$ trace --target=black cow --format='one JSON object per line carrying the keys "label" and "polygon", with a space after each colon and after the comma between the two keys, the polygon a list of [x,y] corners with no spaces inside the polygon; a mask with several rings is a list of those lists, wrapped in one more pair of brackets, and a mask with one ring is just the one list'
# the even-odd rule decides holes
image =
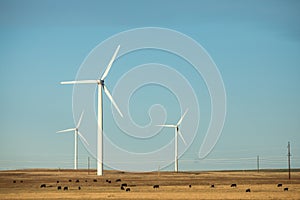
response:
{"label": "black cow", "polygon": [[191,186],[193,185],[189,185],[189,188],[193,187]]}
{"label": "black cow", "polygon": [[214,188],[215,187],[213,183],[211,186],[211,188]]}
{"label": "black cow", "polygon": [[16,180],[14,180],[13,183],[16,183]]}
{"label": "black cow", "polygon": [[106,183],[107,182],[110,180],[106,179]]}
{"label": "black cow", "polygon": [[288,190],[287,186],[285,189],[284,187],[284,191],[288,191]]}
{"label": "black cow", "polygon": [[111,183],[111,180],[109,180],[108,183]]}
{"label": "black cow", "polygon": [[69,181],[70,182],[72,182],[71,178]]}
{"label": "black cow", "polygon": [[78,190],[81,190],[81,187],[79,185]]}
{"label": "black cow", "polygon": [[276,186],[278,187],[282,187],[282,184],[280,183]]}
{"label": "black cow", "polygon": [[121,182],[121,179],[116,179],[115,183],[116,182]]}
{"label": "black cow", "polygon": [[129,192],[130,190],[130,188],[126,188],[126,192]]}
{"label": "black cow", "polygon": [[46,184],[42,184],[41,183],[40,188],[46,188]]}
{"label": "black cow", "polygon": [[97,179],[94,179],[93,182],[97,182]]}
{"label": "black cow", "polygon": [[63,187],[59,186],[58,185],[57,190],[61,190],[62,188]]}
{"label": "black cow", "polygon": [[247,190],[246,188],[246,192],[250,192],[252,191],[248,188]]}
{"label": "black cow", "polygon": [[87,182],[87,180],[84,181]]}
{"label": "black cow", "polygon": [[68,187],[66,185],[63,190],[68,190]]}
{"label": "black cow", "polygon": [[23,180],[21,180],[20,183],[23,183]]}
{"label": "black cow", "polygon": [[127,183],[123,183],[122,182],[121,187],[124,186],[122,187],[127,187]]}
{"label": "black cow", "polygon": [[58,179],[57,182],[58,183],[59,183]]}
{"label": "black cow", "polygon": [[78,179],[74,182],[78,183],[80,181]]}
{"label": "black cow", "polygon": [[120,188],[121,190],[125,190],[125,189],[122,185]]}
{"label": "black cow", "polygon": [[235,184],[231,184],[231,187],[237,187],[237,184],[233,183]]}
{"label": "black cow", "polygon": [[153,185],[154,190],[155,188],[159,188],[159,185]]}

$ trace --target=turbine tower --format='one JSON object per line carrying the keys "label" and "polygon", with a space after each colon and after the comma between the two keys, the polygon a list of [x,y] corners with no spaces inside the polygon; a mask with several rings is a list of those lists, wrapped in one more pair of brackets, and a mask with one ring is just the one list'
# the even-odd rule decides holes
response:
{"label": "turbine tower", "polygon": [[78,169],[78,134],[84,142],[88,145],[89,145],[85,138],[83,136],[79,131],[79,128],[82,120],[83,114],[85,112],[82,112],[79,120],[76,127],[74,128],[67,129],[59,131],[56,132],[58,133],[62,133],[67,132],[74,131],[75,141],[74,139],[75,143],[74,146],[75,150],[74,155],[74,169]]}
{"label": "turbine tower", "polygon": [[187,109],[184,114],[183,114],[179,120],[176,125],[166,125],[168,124],[162,125],[156,125],[158,126],[172,128],[174,128],[175,132],[175,160],[174,158],[175,166],[175,172],[178,172],[178,135],[180,136],[185,145],[186,145],[186,142],[183,137],[181,132],[180,131],[179,127],[181,124],[188,110],[189,109]]}
{"label": "turbine tower", "polygon": [[121,112],[113,98],[106,86],[105,87],[104,81],[110,70],[118,52],[120,48],[119,44],[113,55],[109,63],[106,68],[106,69],[101,78],[102,79],[96,80],[87,80],[69,81],[65,81],[60,83],[63,84],[97,84],[98,88],[98,117],[97,138],[97,175],[103,176],[103,110],[102,95],[102,91],[103,89],[105,93],[120,115],[122,118],[123,116]]}

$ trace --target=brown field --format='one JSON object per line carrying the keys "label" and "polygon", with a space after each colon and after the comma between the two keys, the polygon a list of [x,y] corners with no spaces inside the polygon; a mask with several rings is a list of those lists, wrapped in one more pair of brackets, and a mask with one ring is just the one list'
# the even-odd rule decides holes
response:
{"label": "brown field", "polygon": [[[133,173],[113,171],[104,171],[105,175],[101,177],[95,175],[95,170],[88,174],[88,170],[58,170],[32,169],[26,170],[0,171],[0,199],[119,199],[219,199],[300,199],[300,172],[292,172],[292,180],[287,180],[287,172],[277,171],[263,171],[259,172],[249,171],[198,172],[185,172],[177,173],[169,172]],[[127,192],[120,189],[120,183],[127,183],[131,191]],[[69,191],[57,190],[57,186],[69,186]],[[232,183],[236,183],[238,187],[234,188],[229,187]],[[153,184],[159,184],[159,189],[153,189]],[[46,184],[46,188],[40,188],[40,184]],[[250,193],[244,192],[248,188],[252,189]],[[277,187],[277,183],[282,183],[283,187]],[[121,179],[123,182],[115,182],[116,179]],[[215,184],[215,188],[210,188],[211,184]],[[283,191],[287,186],[289,191]],[[111,180],[111,183],[106,182],[107,179]],[[79,178],[79,183],[74,182]],[[80,185],[81,190],[77,190]],[[192,187],[188,188],[191,183]],[[71,178],[72,182],[68,182]],[[97,182],[93,181],[97,178]]]}

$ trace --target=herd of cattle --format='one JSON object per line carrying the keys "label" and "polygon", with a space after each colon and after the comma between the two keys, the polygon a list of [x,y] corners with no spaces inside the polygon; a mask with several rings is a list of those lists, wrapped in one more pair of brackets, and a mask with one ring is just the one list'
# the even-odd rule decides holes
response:
{"label": "herd of cattle", "polygon": [[[129,192],[131,191],[129,185],[126,183],[121,183],[120,188],[122,190],[127,191],[125,192]],[[69,187],[67,186],[62,187],[61,185],[57,185],[57,190],[69,190]],[[53,185],[47,185],[43,183],[43,184],[40,185],[40,188],[53,187]],[[157,184],[155,185],[153,185],[154,190],[159,188],[159,185]],[[237,184],[234,183],[229,186],[231,187],[237,187]],[[108,179],[106,179],[106,183],[112,183],[112,181]],[[277,187],[283,187],[283,184],[279,183],[278,185],[277,183]],[[120,179],[116,179],[115,182],[122,182],[122,180]],[[246,192],[251,192],[251,189],[247,187]],[[288,191],[288,187],[286,187],[282,190],[284,191]],[[75,183],[79,183],[80,182],[78,178],[76,181],[75,179]],[[215,185],[213,184],[209,187],[214,188],[215,188]],[[93,179],[93,182],[97,182],[97,179]],[[78,186],[78,190],[81,190],[81,186]],[[13,183],[17,183],[16,179],[15,181],[14,179]],[[59,182],[61,181],[56,181],[57,184],[61,183]],[[69,182],[72,182],[71,178],[70,180],[69,178]],[[191,186],[193,185],[189,185],[189,188],[193,187]],[[20,182],[21,183],[23,183],[22,179]],[[84,181],[87,182],[87,180]]]}

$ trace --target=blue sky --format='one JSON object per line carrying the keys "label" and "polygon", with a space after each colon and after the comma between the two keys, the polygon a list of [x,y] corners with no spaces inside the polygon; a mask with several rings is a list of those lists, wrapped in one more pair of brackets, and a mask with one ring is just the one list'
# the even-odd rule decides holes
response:
{"label": "blue sky", "polygon": [[[200,130],[192,145],[181,158],[180,169],[186,170],[233,169],[251,169],[256,167],[256,156],[260,155],[262,168],[286,168],[287,141],[291,141],[292,153],[292,167],[300,168],[300,142],[300,109],[299,105],[300,99],[300,55],[300,3],[296,1],[142,1],[7,1],[0,0],[0,89],[1,93],[0,106],[0,169],[28,168],[33,167],[72,168],[73,160],[73,134],[56,135],[55,131],[73,126],[72,109],[72,87],[58,85],[61,80],[74,80],[80,66],[91,50],[101,42],[113,35],[129,29],[152,26],[173,29],[189,36],[202,45],[214,60],[223,78],[227,96],[227,117],[221,137],[214,149],[205,160],[198,161],[197,155],[204,136]],[[140,123],[146,123],[148,118],[141,110],[147,110],[142,102],[148,100],[137,92],[138,108],[133,113]],[[80,143],[80,167],[85,168],[89,154]],[[111,75],[110,90],[121,75],[115,70]],[[203,124],[209,120],[209,110],[203,108]],[[104,102],[105,112],[110,113],[107,98]],[[175,121],[179,117],[171,115],[167,122]],[[129,56],[123,62],[132,63]],[[194,86],[196,91],[201,91],[201,86]],[[122,71],[131,70],[128,65]],[[168,166],[165,170],[172,170],[173,166]],[[192,75],[191,80],[200,78]],[[113,124],[108,117],[107,124]],[[148,88],[151,92],[156,88]]]}

